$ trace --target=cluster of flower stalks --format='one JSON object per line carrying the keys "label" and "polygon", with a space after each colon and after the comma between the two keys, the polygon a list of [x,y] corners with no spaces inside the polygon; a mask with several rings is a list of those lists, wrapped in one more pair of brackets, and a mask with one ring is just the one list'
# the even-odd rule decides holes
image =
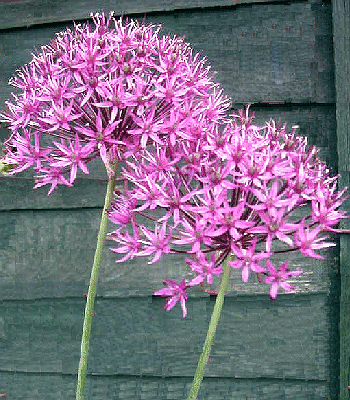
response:
{"label": "cluster of flower stalks", "polygon": [[337,177],[331,177],[325,164],[321,162],[314,147],[308,147],[305,139],[270,121],[260,127],[253,125],[248,106],[238,115],[227,117],[230,103],[214,80],[205,59],[201,59],[180,37],[159,36],[159,26],[139,24],[132,20],[124,24],[122,19],[96,14],[93,18],[94,26],[78,25],[61,33],[38,53],[34,55],[32,62],[17,72],[9,83],[21,91],[13,96],[13,101],[6,102],[6,110],[0,117],[9,124],[11,135],[5,143],[4,163],[8,174],[14,174],[33,166],[36,173],[35,188],[50,184],[49,195],[60,184],[72,186],[79,170],[88,175],[87,163],[98,156],[103,160],[109,175],[113,175],[113,167],[121,160],[124,165],[120,178],[124,181],[124,190],[117,189],[107,217],[118,227],[106,237],[118,245],[110,250],[124,255],[119,262],[141,256],[149,256],[153,264],[164,254],[181,252],[192,273],[192,278],[178,283],[171,279],[164,280],[165,287],[154,294],[167,297],[165,309],[170,310],[179,301],[185,318],[187,289],[196,285],[213,284],[213,275],[222,273],[223,262],[230,256],[230,267],[241,270],[243,282],[247,282],[251,273],[257,274],[259,282],[271,285],[270,296],[275,299],[280,285],[286,291],[296,290],[286,281],[303,271],[290,271],[288,261],[277,267],[271,261],[273,254],[298,250],[304,255],[318,259],[323,258],[315,251],[335,244],[324,241],[324,232],[331,231],[345,214],[337,210],[343,201],[342,192],[337,191]]}
{"label": "cluster of flower stalks", "polygon": [[107,218],[118,226],[106,237],[116,245],[110,249],[119,254],[118,263],[146,255],[153,264],[166,254],[181,253],[190,270],[189,279],[178,282],[171,279],[164,279],[165,288],[155,291],[156,295],[167,297],[165,308],[168,312],[179,302],[186,317],[187,289],[197,285],[212,285],[214,275],[222,274],[222,280],[190,395],[191,400],[196,398],[221,312],[225,290],[232,269],[239,269],[245,283],[254,272],[259,282],[270,285],[270,295],[274,300],[280,287],[287,291],[295,291],[287,280],[303,271],[290,271],[288,261],[278,265],[272,264],[273,255],[299,251],[305,256],[320,259],[319,249],[335,245],[325,240],[325,232],[340,232],[335,227],[346,215],[337,209],[344,200],[343,191],[337,190],[337,177],[331,177],[326,166],[319,158],[316,148],[307,146],[306,139],[271,120],[262,126],[255,126],[247,105],[238,115],[228,115],[231,105],[214,79],[206,60],[192,50],[181,38],[159,35],[160,26],[140,24],[132,20],[115,19],[112,13],[107,17],[102,14],[92,15],[92,24],[77,25],[58,34],[56,38],[33,55],[33,60],[14,75],[9,83],[17,89],[0,118],[10,128],[10,136],[5,142],[4,154],[0,159],[0,171],[11,175],[33,167],[36,175],[35,188],[49,184],[49,195],[60,185],[72,186],[79,174],[89,174],[88,162],[99,157],[105,165],[109,178],[85,311],[76,399],[83,400],[91,324],[97,281],[107,229]]}

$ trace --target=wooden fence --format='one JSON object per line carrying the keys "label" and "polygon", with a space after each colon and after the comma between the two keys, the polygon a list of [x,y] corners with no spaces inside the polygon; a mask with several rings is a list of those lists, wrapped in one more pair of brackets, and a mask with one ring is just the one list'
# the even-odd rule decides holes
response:
{"label": "wooden fence", "polygon": [[[146,0],[94,1],[11,0],[0,2],[0,110],[13,89],[7,85],[8,78],[31,58],[31,52],[74,21],[83,23],[92,11],[109,11],[164,25],[162,32],[185,35],[194,48],[207,57],[236,109],[249,102],[256,113],[256,123],[262,123],[271,117],[300,126],[300,134],[307,136],[310,144],[317,145],[333,172],[342,174],[341,186],[349,185],[349,110],[350,8],[348,0],[321,1],[243,0]],[[44,400],[74,399],[85,301],[107,180],[103,165],[97,161],[91,164],[90,175],[78,178],[73,188],[60,187],[48,198],[46,187],[33,191],[33,172],[26,172],[14,177],[0,178],[0,391],[9,399]],[[348,236],[341,235],[337,247],[323,252],[326,258],[320,262],[296,255],[292,259],[293,267],[302,267],[306,273],[296,278],[297,294],[280,294],[274,302],[269,299],[268,289],[242,283],[240,274],[233,273],[210,359],[198,399],[229,400],[327,400],[348,400],[350,345],[350,242]],[[168,313],[163,311],[164,299],[152,296],[154,290],[161,287],[163,277],[179,278],[187,270],[182,259],[168,257],[149,267],[143,258],[120,265],[114,263],[115,255],[106,248],[103,257],[93,320],[88,369],[86,399],[182,400],[187,397],[204,339],[215,298],[204,293],[189,296],[188,317],[183,321],[179,307]],[[4,126],[0,129],[0,140],[4,140],[8,134]]]}

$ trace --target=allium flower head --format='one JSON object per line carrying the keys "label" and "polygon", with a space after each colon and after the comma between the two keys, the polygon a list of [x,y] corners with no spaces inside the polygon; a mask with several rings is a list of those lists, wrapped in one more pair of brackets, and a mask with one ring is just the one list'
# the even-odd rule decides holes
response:
{"label": "allium flower head", "polygon": [[151,143],[173,147],[177,141],[194,139],[203,126],[221,122],[230,104],[215,83],[205,60],[200,58],[181,37],[159,36],[160,26],[140,24],[133,20],[115,19],[112,13],[107,17],[102,14],[92,15],[93,24],[76,24],[73,30],[69,29],[57,34],[56,38],[34,55],[32,61],[20,70],[8,82],[18,89],[12,101],[6,101],[6,110],[0,115],[1,121],[9,123],[11,134],[5,145],[5,156],[2,161],[13,166],[7,173],[14,174],[33,166],[36,173],[36,188],[51,183],[50,194],[58,184],[72,186],[79,170],[88,175],[87,163],[96,157],[100,157],[110,173],[109,163],[117,159],[122,159],[146,147]]}
{"label": "allium flower head", "polygon": [[[230,256],[230,266],[234,269],[241,269],[242,281],[247,282],[251,273],[255,273],[262,284],[261,274],[265,276],[265,283],[271,285],[271,297],[276,298],[278,285],[287,290],[293,289],[286,281],[301,271],[290,271],[285,262],[277,271],[269,260],[276,254],[298,251],[305,256],[317,259],[323,258],[316,252],[333,244],[324,241],[323,232],[330,231],[346,215],[337,209],[344,200],[342,191],[336,191],[336,177],[331,177],[324,163],[320,161],[316,148],[308,147],[305,138],[297,136],[295,132],[287,133],[286,126],[277,125],[271,120],[262,126],[254,126],[247,107],[226,124],[211,124],[205,121],[195,138],[177,143],[169,149],[158,143],[130,157],[122,174],[129,187],[124,196],[138,203],[131,212],[132,225],[119,224],[118,235],[110,234],[108,238],[118,243],[119,252],[133,257],[147,255],[152,257],[151,262],[159,259],[162,253],[180,253],[187,255],[186,261],[193,275],[187,283],[182,282],[181,291],[184,302],[186,289],[205,282],[213,283],[213,274],[221,274],[223,262]],[[162,290],[155,293],[168,297],[167,304],[174,305],[179,299],[179,291]],[[117,221],[123,217],[122,207],[113,206],[110,216],[111,221]],[[136,252],[125,245],[125,237],[136,237],[139,248]],[[124,201],[117,195],[114,203],[122,205]],[[168,168],[159,168],[161,164]]]}

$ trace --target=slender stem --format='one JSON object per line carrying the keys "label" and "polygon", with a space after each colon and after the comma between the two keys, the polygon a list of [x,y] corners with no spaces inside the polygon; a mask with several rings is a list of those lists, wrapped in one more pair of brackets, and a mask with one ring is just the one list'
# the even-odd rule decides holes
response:
{"label": "slender stem", "polygon": [[116,173],[118,165],[117,162],[114,168],[114,173],[110,175],[107,187],[104,206],[101,219],[97,243],[92,270],[91,272],[90,283],[88,291],[83,326],[83,330],[81,346],[81,354],[78,372],[78,379],[76,395],[76,400],[84,400],[85,381],[87,372],[87,363],[89,348],[89,342],[91,327],[91,323],[96,292],[99,271],[107,230],[107,223],[108,221],[106,211],[109,208],[112,198],[116,180]]}
{"label": "slender stem", "polygon": [[188,400],[196,400],[200,385],[203,379],[204,372],[206,364],[208,361],[211,348],[214,338],[221,313],[222,308],[224,301],[224,297],[227,287],[229,279],[231,272],[231,266],[229,265],[230,257],[229,255],[225,261],[222,278],[219,290],[214,307],[208,329],[206,339],[204,344],[202,353],[199,360],[192,385],[189,398]]}

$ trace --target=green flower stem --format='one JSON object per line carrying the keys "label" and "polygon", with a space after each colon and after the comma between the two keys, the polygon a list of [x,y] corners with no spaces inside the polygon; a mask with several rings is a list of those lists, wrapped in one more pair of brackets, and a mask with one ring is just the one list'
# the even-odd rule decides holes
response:
{"label": "green flower stem", "polygon": [[83,330],[81,346],[81,355],[78,372],[78,379],[76,395],[76,400],[84,400],[85,381],[87,372],[87,363],[89,348],[89,340],[91,328],[91,323],[96,292],[99,271],[107,230],[107,223],[108,221],[106,211],[109,207],[111,202],[116,181],[116,175],[118,164],[116,163],[113,174],[110,175],[107,187],[104,208],[103,208],[98,237],[96,250],[95,252],[93,265],[91,273],[89,289],[88,291],[83,326]]}
{"label": "green flower stem", "polygon": [[228,257],[225,261],[222,278],[219,290],[214,307],[208,329],[206,339],[204,344],[202,353],[199,360],[192,385],[189,398],[188,400],[196,400],[203,377],[206,364],[208,361],[211,348],[214,338],[221,313],[224,301],[224,297],[227,287],[229,279],[231,272],[231,266],[229,265],[230,257]]}

